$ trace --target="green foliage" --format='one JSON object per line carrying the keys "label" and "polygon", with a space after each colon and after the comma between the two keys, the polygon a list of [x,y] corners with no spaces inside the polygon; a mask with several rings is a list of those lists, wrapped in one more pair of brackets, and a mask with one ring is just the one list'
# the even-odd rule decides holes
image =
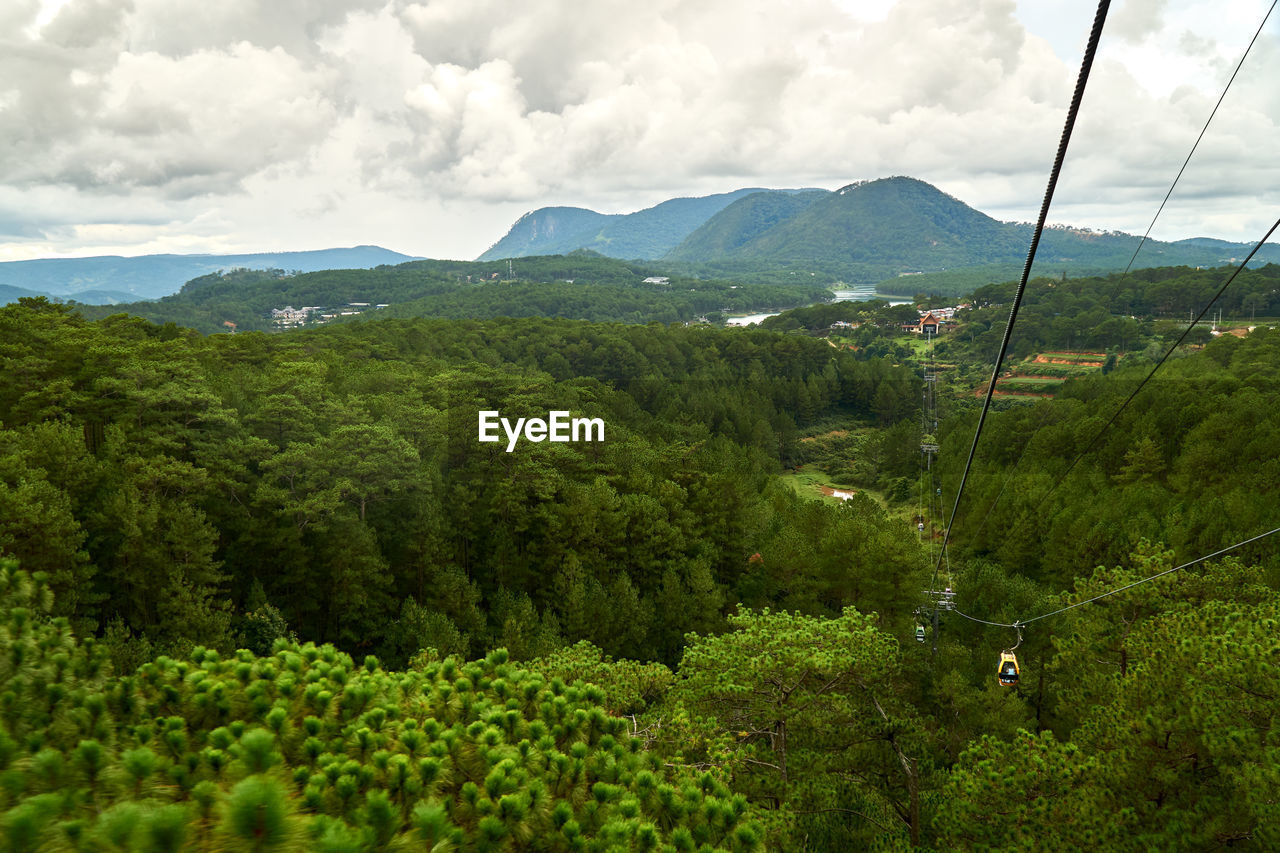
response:
{"label": "green foliage", "polygon": [[[951,771],[934,824],[941,844],[969,849],[1073,850],[1088,847],[1122,850],[1197,850],[1236,843],[1248,849],[1267,849],[1274,843],[1271,828],[1280,779],[1272,770],[1277,684],[1273,631],[1280,601],[1258,570],[1233,561],[1183,570],[1072,612],[1054,639],[1055,653],[1036,665],[1048,673],[1051,694],[1058,699],[1053,718],[1060,734],[984,736],[971,744]],[[1169,568],[1169,553],[1145,545],[1130,569],[1098,570],[1065,600],[1082,600]]]}
{"label": "green foliage", "polygon": [[1037,736],[1022,730],[1010,743],[985,735],[961,756],[943,791],[935,821],[943,848],[982,851],[1047,851],[1148,849],[1134,845],[1123,829],[1127,815],[1106,808],[1097,788],[1098,758],[1082,754],[1075,745],[1059,743],[1049,731]]}
{"label": "green foliage", "polygon": [[[1272,528],[1275,522],[1266,498],[1279,471],[1273,449],[1280,436],[1280,398],[1271,377],[1280,359],[1280,332],[1259,328],[1243,340],[1225,335],[1206,347],[1203,354],[1170,360],[1063,480],[1062,475],[1100,431],[1151,367],[1124,362],[1112,373],[1066,384],[1052,401],[992,415],[983,434],[986,451],[978,454],[967,489],[975,498],[961,506],[956,526],[958,541],[977,554],[993,556],[1054,588],[1068,588],[1083,566],[1118,565],[1145,540],[1166,542],[1173,550],[1175,562],[1189,560]],[[941,476],[947,479],[963,465],[963,452],[948,435],[962,435],[966,428],[957,423],[942,435]]]}
{"label": "green foliage", "polygon": [[[1231,273],[1229,268],[1210,266],[1204,268],[1162,267],[1100,276],[1037,278],[1029,282],[1011,342],[1011,351],[1017,358],[1051,349],[1070,350],[1073,358],[1111,365],[1108,374],[1117,362],[1102,351],[1140,353],[1151,344],[1158,359],[1185,330],[1189,313],[1198,313]],[[971,308],[958,314],[959,328],[947,334],[952,348],[987,360],[1001,339],[1016,282],[993,278],[991,283],[972,289]],[[1280,315],[1280,292],[1276,287],[1280,264],[1244,270],[1213,307],[1229,319],[1252,321],[1245,314]],[[1211,337],[1207,323],[1193,329],[1187,343],[1202,345]]]}
{"label": "green foliage", "polygon": [[256,851],[287,850],[290,832],[289,809],[285,788],[276,781],[254,776],[237,783],[228,794],[221,826],[229,841],[235,848]]}
{"label": "green foliage", "polygon": [[618,715],[637,714],[649,709],[665,696],[674,680],[671,670],[659,663],[642,664],[631,660],[613,660],[587,641],[581,641],[572,647],[561,649],[545,657],[531,662],[530,666],[552,678],[559,678],[567,683],[588,682],[601,686],[605,692],[604,706],[612,713]]}
{"label": "green foliage", "polygon": [[279,610],[266,601],[245,615],[241,625],[242,646],[259,655],[265,655],[271,652],[276,641],[280,639],[296,639],[289,630],[287,622]]}
{"label": "green foliage", "polygon": [[[1198,849],[1276,847],[1277,560],[1266,542],[1032,623],[1019,646],[1020,686],[997,687],[993,662],[1014,632],[942,612],[926,643],[909,642],[934,561],[904,519],[930,481],[920,473],[920,381],[872,352],[892,339],[871,337],[855,352],[795,333],[535,320],[370,322],[282,335],[199,336],[119,316],[93,324],[45,302],[0,311],[0,554],[0,846],[17,850],[748,849]],[[1280,336],[1261,328],[1175,360],[1065,478],[1063,472],[1133,387],[1144,357],[1132,354],[1065,383],[1055,400],[998,407],[988,420],[945,564],[964,612],[1003,623],[1088,600],[1272,527]],[[562,408],[606,420],[605,443],[506,447],[474,441],[479,408],[520,418]],[[803,500],[774,474],[798,463],[889,496],[888,509],[864,492],[838,505]],[[938,427],[937,484],[957,480],[978,401],[960,397]],[[1005,292],[992,288],[949,344],[961,374]],[[1148,298],[1184,274],[1144,272],[1129,298]],[[1036,335],[1083,334],[1042,313]],[[871,304],[864,319],[893,324],[893,314]],[[1270,286],[1273,270],[1258,270],[1248,286]],[[18,572],[8,556],[29,560],[38,573]],[[817,309],[789,320],[821,325]]]}
{"label": "green foliage", "polygon": [[[792,812],[796,826],[775,841],[784,848],[807,836],[828,850],[862,847],[883,834],[908,836],[918,844],[923,823],[920,797],[922,769],[928,766],[926,729],[910,708],[898,698],[901,658],[896,640],[876,628],[873,619],[848,607],[838,619],[822,619],[786,613],[740,611],[729,619],[732,631],[716,637],[690,636],[674,692],[676,704],[689,713],[689,732],[678,746],[684,762],[708,762],[722,766],[735,789],[774,810]],[[861,819],[832,821],[825,817],[835,811]],[[855,768],[858,779],[851,779],[848,770]]]}
{"label": "green foliage", "polygon": [[[499,645],[528,660],[585,638],[612,656],[677,661],[686,631],[715,631],[732,600],[836,613],[842,603],[830,565],[811,570],[788,532],[808,510],[799,499],[769,490],[770,474],[797,451],[798,425],[823,417],[910,418],[917,393],[909,372],[808,341],[755,330],[609,326],[540,320],[463,323],[390,321],[326,328],[295,335],[194,337],[119,316],[92,325],[48,303],[3,308],[1,348],[16,380],[0,391],[0,502],[12,496],[17,524],[9,534],[0,521],[0,550],[48,570],[63,613],[81,630],[101,630],[117,671],[130,671],[157,653],[184,655],[195,645],[269,653],[275,641],[295,635],[378,651],[399,667],[423,649],[465,656]],[[600,417],[609,425],[604,444],[531,444],[517,452],[475,442],[477,411],[493,407],[510,416],[544,416],[553,409]],[[805,522],[817,535],[841,530],[840,541],[881,540],[866,520],[828,514]],[[551,275],[557,263],[601,264],[590,258],[521,262]],[[755,552],[766,555],[768,575],[744,570]],[[892,546],[883,559],[897,566],[915,558]],[[204,295],[224,286],[210,280],[193,289]],[[818,573],[791,592],[788,579]]]}
{"label": "green foliage", "polygon": [[381,306],[341,320],[429,317],[452,318],[553,317],[634,323],[693,321],[701,315],[724,310],[741,313],[769,310],[827,298],[828,294],[819,282],[807,282],[803,286],[674,276],[664,286],[644,283],[656,271],[581,251],[565,256],[521,258],[510,280],[507,262],[417,261],[372,269],[329,270],[293,275],[276,270],[215,273],[189,281],[180,292],[155,301],[106,306],[76,305],[78,313],[95,320],[125,313],[165,325],[178,335],[176,323],[208,333],[227,332],[226,322],[233,322],[238,332],[273,329],[270,311],[288,306],[326,306],[330,315],[347,309],[350,302]]}
{"label": "green foliage", "polygon": [[[43,850],[71,841],[73,849],[117,851],[265,851],[417,849],[495,849],[550,841],[599,849],[659,849],[682,830],[707,850],[753,850],[760,845],[743,801],[710,775],[678,787],[662,760],[630,737],[627,723],[603,711],[601,690],[513,666],[503,650],[464,665],[450,658],[407,671],[385,671],[371,655],[360,666],[331,646],[278,642],[271,656],[258,657],[246,650],[227,656],[196,647],[187,658],[160,657],[132,675],[111,679],[93,671],[83,645],[65,634],[65,621],[45,614],[52,605],[47,582],[7,566],[0,570],[0,622],[9,668],[0,673],[0,693],[7,698],[3,732],[18,733],[24,742],[0,738],[0,830],[7,850]],[[66,684],[57,702],[11,700],[20,692],[29,697],[36,678],[44,685]]]}

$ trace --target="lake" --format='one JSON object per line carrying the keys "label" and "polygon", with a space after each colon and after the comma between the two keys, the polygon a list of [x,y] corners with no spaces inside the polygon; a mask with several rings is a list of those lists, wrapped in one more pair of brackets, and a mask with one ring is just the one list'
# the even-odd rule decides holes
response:
{"label": "lake", "polygon": [[[877,298],[885,299],[892,305],[911,304],[914,300],[910,297],[898,295],[877,295],[873,285],[834,290],[832,301],[865,301]],[[726,319],[726,326],[747,326],[759,323],[769,317],[775,316],[782,312],[771,312],[737,316],[732,316]]]}

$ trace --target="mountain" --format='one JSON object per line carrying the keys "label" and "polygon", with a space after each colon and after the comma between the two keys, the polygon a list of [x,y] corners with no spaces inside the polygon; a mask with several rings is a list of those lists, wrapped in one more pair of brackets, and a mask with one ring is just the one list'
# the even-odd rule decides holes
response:
{"label": "mountain", "polygon": [[44,293],[10,285],[0,284],[0,304],[5,304],[15,302],[21,298],[44,296]]}
{"label": "mountain", "polygon": [[[99,290],[86,290],[53,298],[64,301],[74,301],[78,303],[89,305],[111,305],[136,301],[136,296],[121,291]],[[52,295],[46,292],[29,290],[24,288],[0,284],[0,305],[16,302],[21,298],[46,297]]]}
{"label": "mountain", "polygon": [[63,298],[67,301],[74,301],[78,303],[93,305],[113,305],[136,301],[137,297],[133,294],[122,291],[112,290],[91,289],[70,294]]}
{"label": "mountain", "polygon": [[[1000,272],[1021,269],[1034,227],[1029,224],[998,221],[923,181],[907,177],[894,177],[858,183],[788,206],[766,193],[747,197],[713,216],[670,252],[665,259],[699,266],[703,270],[724,272],[771,267],[816,270],[852,281],[870,283],[905,275],[986,267]],[[1052,226],[1044,232],[1037,255],[1037,267],[1080,274],[1123,269],[1140,242],[1136,235]],[[1252,246],[1205,238],[1196,238],[1170,243],[1148,240],[1135,266],[1216,265],[1244,256]],[[1265,246],[1259,260],[1280,260],[1280,247]]]}
{"label": "mountain", "polygon": [[702,224],[741,198],[757,193],[816,192],[785,190],[764,191],[758,188],[745,188],[730,192],[702,197],[670,199],[655,206],[632,213],[608,215],[577,207],[551,207],[538,209],[522,216],[502,239],[476,259],[482,261],[539,255],[565,254],[578,249],[589,249],[614,258],[651,260],[663,257]]}
{"label": "mountain", "polygon": [[550,254],[567,254],[587,244],[609,221],[620,218],[577,207],[546,207],[524,214],[501,240],[476,259],[482,261]]}
{"label": "mountain", "polygon": [[903,272],[1000,262],[1019,250],[1017,235],[1009,226],[914,178],[897,177],[853,184],[825,194],[765,227],[736,238],[721,220],[737,213],[728,209],[705,223],[670,254],[671,259],[698,263],[813,268],[866,281],[882,279]]}
{"label": "mountain", "polygon": [[780,223],[795,217],[829,194],[826,190],[806,190],[798,192],[774,191],[754,192],[738,199],[726,207],[693,232],[678,246],[666,255],[665,260],[699,260],[726,256],[770,230]]}
{"label": "mountain", "polygon": [[157,298],[177,292],[185,282],[208,273],[239,268],[254,269],[277,269],[305,272],[333,269],[371,268],[381,265],[402,263],[416,258],[375,246],[358,246],[309,251],[226,255],[192,255],[162,254],[131,257],[105,256],[78,258],[55,258],[0,262],[0,284],[35,292],[27,295],[44,295],[98,304],[107,302]]}

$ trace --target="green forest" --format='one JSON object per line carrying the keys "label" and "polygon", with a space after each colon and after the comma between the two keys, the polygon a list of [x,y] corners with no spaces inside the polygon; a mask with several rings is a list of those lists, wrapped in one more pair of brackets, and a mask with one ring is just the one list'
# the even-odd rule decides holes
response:
{"label": "green forest", "polygon": [[[475,851],[1150,850],[1273,849],[1280,844],[1280,551],[1270,538],[1078,607],[1070,607],[1275,528],[1280,335],[1261,321],[1280,313],[1274,266],[1244,274],[1223,310],[1258,323],[1246,337],[1199,335],[1112,421],[1177,330],[1169,321],[1220,287],[1222,271],[1178,268],[1036,284],[1014,343],[1020,356],[1048,347],[1107,349],[1123,357],[1032,402],[1004,400],[987,420],[944,562],[937,550],[977,421],[975,383],[1008,314],[1006,284],[984,287],[930,353],[900,332],[910,309],[858,302],[793,311],[751,330],[685,324],[671,298],[771,300],[786,287],[670,280],[670,288],[641,290],[623,264],[586,256],[531,260],[524,284],[466,282],[490,270],[405,265],[352,274],[228,274],[194,280],[154,318],[28,299],[0,309],[0,825],[0,848],[17,851]],[[271,305],[320,293],[334,301],[391,301],[388,313],[284,333],[210,334],[236,309],[252,324]],[[480,444],[475,436],[480,409],[527,418],[562,409],[606,423],[605,442]],[[786,480],[812,465],[856,494],[841,502],[810,499]],[[932,358],[951,362],[938,385],[938,428],[921,422]],[[569,277],[619,294],[583,314]],[[1013,688],[996,683],[997,659],[1016,643],[1022,680]],[[925,616],[940,585],[956,590],[956,610]],[[860,324],[846,339],[829,335],[836,320]],[[927,466],[919,446],[927,437],[942,448]],[[1067,608],[1016,633],[1006,625]]]}
{"label": "green forest", "polygon": [[[269,311],[286,307],[320,306],[337,310],[354,303],[387,305],[373,313],[380,317],[492,318],[534,316],[631,323],[693,321],[703,318],[719,320],[727,313],[748,313],[786,308],[830,298],[826,283],[762,282],[657,275],[653,269],[580,250],[567,255],[484,262],[426,260],[373,268],[291,273],[281,270],[235,270],[212,273],[189,281],[178,293],[153,301],[104,306],[76,305],[78,312],[94,320],[124,312],[162,324],[171,323],[208,333],[225,332],[229,326],[242,331],[273,329]],[[651,278],[665,279],[659,284],[644,281]]]}

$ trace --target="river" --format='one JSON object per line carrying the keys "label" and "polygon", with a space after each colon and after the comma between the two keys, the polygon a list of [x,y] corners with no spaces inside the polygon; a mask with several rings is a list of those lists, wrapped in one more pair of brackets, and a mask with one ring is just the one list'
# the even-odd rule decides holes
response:
{"label": "river", "polygon": [[[911,304],[914,300],[910,297],[897,295],[881,295],[876,293],[874,285],[834,290],[832,301],[865,301],[878,298],[887,300],[891,305]],[[759,323],[769,317],[775,316],[782,312],[771,312],[727,317],[726,326],[747,326]]]}

